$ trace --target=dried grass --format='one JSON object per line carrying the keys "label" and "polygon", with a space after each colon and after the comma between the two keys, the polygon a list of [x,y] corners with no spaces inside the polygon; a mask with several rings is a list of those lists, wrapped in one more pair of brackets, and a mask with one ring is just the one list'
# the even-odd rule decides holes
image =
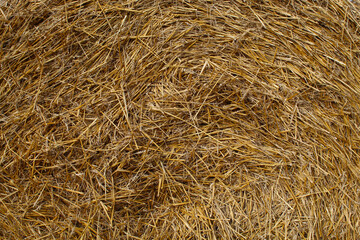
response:
{"label": "dried grass", "polygon": [[357,2],[335,0],[319,1],[302,0],[284,1],[277,0],[247,1],[234,0],[214,1],[208,0],[188,1],[42,0],[9,0],[0,2],[1,33],[0,46],[0,238],[5,239],[359,239],[360,233],[360,31],[360,9]]}

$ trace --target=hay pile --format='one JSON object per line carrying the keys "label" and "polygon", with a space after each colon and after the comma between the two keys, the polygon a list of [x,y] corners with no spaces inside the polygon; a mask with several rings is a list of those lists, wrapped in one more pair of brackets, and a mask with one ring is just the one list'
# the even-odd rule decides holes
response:
{"label": "hay pile", "polygon": [[301,0],[287,1],[273,0],[253,1],[231,0],[218,1],[142,0],[10,0],[1,2],[0,73],[0,238],[5,239],[336,239],[356,239],[360,234],[360,10],[356,2],[335,0],[319,1]]}

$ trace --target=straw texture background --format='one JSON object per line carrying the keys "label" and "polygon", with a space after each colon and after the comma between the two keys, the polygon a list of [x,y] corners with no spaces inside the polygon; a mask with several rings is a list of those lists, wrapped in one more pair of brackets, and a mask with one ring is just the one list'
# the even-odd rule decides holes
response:
{"label": "straw texture background", "polygon": [[360,239],[360,9],[357,1],[328,0],[324,1],[297,0],[288,1],[274,0],[253,1],[231,0],[216,1],[206,0],[122,0],[1,0],[0,6],[0,239]]}

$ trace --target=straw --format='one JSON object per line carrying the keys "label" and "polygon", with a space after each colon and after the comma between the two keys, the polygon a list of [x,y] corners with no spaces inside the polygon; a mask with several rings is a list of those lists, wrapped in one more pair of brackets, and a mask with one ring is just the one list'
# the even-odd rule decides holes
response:
{"label": "straw", "polygon": [[125,1],[103,0],[59,1],[41,0],[23,1],[0,1],[0,238],[7,239],[356,239],[360,234],[360,130],[360,10],[358,1],[333,0],[323,1],[240,1],[236,0],[222,1]]}

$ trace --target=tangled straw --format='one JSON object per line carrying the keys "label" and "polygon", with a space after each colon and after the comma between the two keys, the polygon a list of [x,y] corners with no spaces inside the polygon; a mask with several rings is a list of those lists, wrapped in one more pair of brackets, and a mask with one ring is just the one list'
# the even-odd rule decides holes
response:
{"label": "tangled straw", "polygon": [[360,236],[360,59],[360,9],[356,1],[338,0],[249,1],[231,0],[218,1],[206,0],[123,0],[10,0],[0,2],[0,236],[5,239],[355,239]]}

